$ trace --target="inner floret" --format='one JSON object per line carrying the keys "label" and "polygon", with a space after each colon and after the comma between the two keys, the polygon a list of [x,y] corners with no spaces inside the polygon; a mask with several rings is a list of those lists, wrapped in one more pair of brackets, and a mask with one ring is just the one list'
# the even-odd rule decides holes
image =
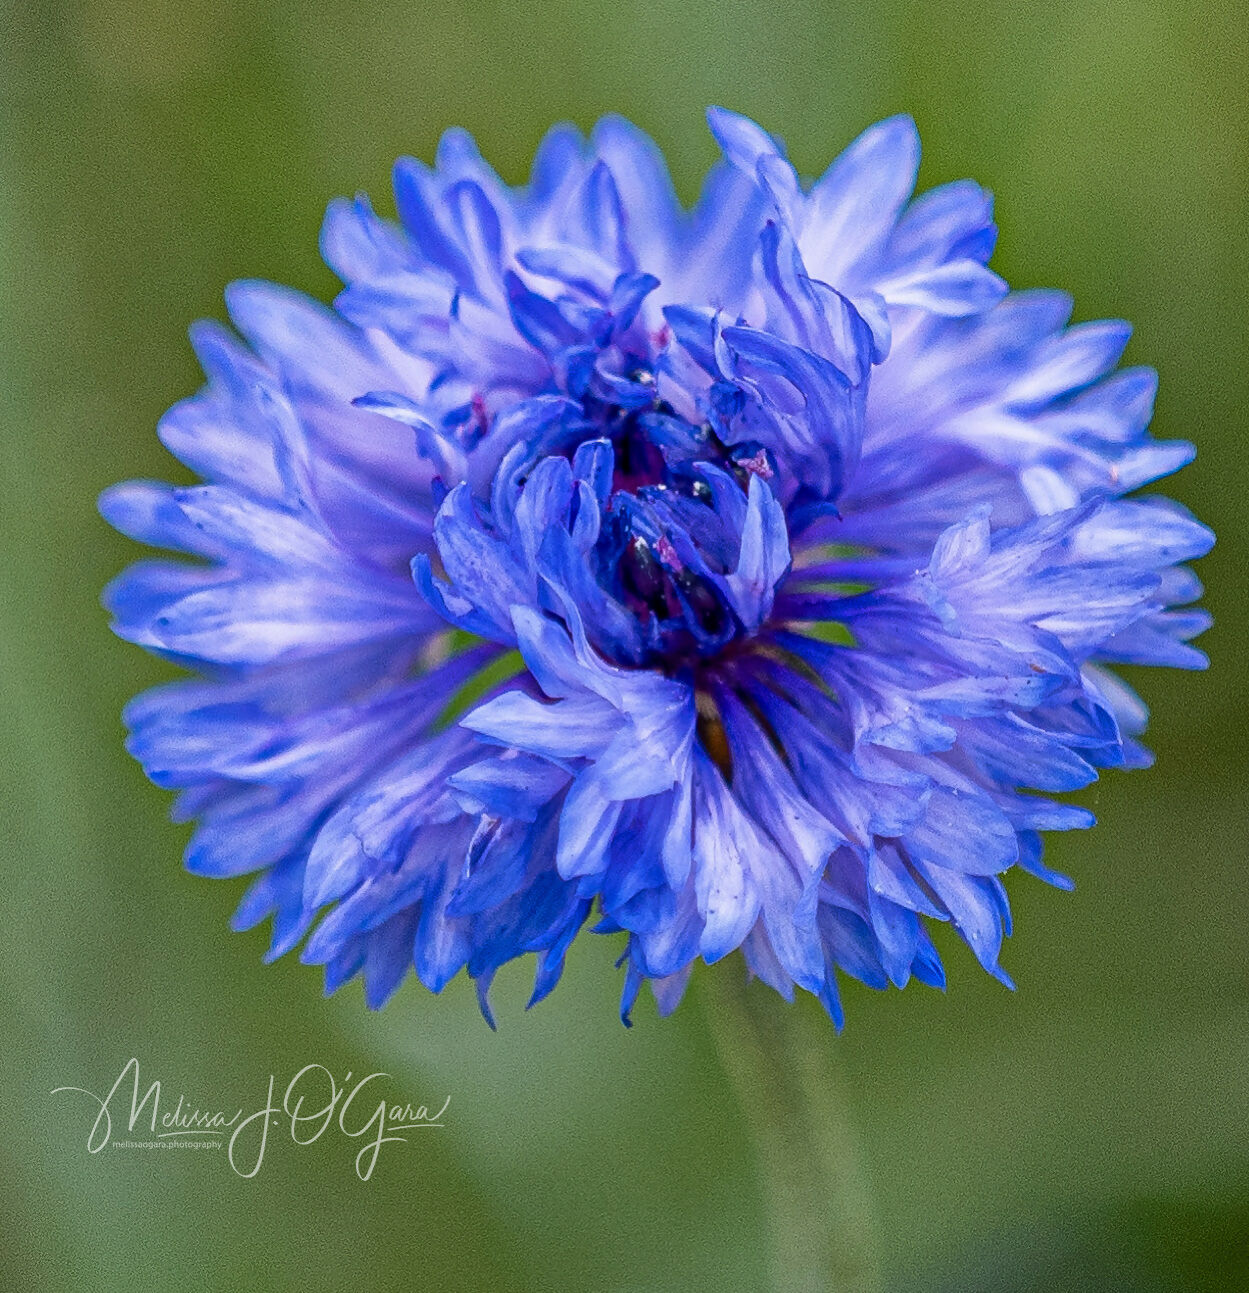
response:
{"label": "inner floret", "polygon": [[436,478],[449,487],[435,526],[436,553],[414,565],[418,581],[435,608],[460,627],[503,643],[515,643],[511,608],[525,604],[561,620],[573,606],[589,644],[609,663],[691,679],[737,653],[769,623],[775,596],[791,565],[790,533],[831,514],[843,474],[852,461],[863,388],[805,351],[708,308],[669,307],[643,321],[638,308],[658,281],[643,275],[621,275],[608,298],[592,307],[566,293],[549,300],[511,280],[508,300],[517,329],[543,353],[544,373],[519,400],[511,391],[438,379],[425,410],[390,393],[373,393],[357,402],[414,426],[420,451],[436,463]]}
{"label": "inner floret", "polygon": [[610,491],[601,510],[599,533],[589,559],[594,579],[603,591],[640,621],[644,648],[641,658],[628,661],[677,672],[717,654],[750,630],[735,607],[727,580],[738,562],[751,478],[771,479],[774,471],[769,451],[755,442],[727,445],[709,420],[696,424],[678,415],[670,402],[660,397],[652,371],[637,366],[626,375],[632,392],[647,398],[610,405],[591,396],[583,400],[587,422],[610,443],[612,462]]}

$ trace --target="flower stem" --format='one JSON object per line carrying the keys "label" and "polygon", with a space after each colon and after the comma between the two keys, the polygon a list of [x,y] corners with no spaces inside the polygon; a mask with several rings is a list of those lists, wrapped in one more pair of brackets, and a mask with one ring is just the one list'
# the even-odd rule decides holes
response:
{"label": "flower stem", "polygon": [[874,1219],[864,1171],[859,1161],[840,1068],[833,1053],[836,1041],[830,1022],[807,1001],[786,1005],[761,984],[748,984],[738,966],[722,965],[700,975],[701,1000],[723,1065],[738,1098],[754,1142],[771,1241],[771,1287],[781,1293],[876,1293],[882,1286]]}

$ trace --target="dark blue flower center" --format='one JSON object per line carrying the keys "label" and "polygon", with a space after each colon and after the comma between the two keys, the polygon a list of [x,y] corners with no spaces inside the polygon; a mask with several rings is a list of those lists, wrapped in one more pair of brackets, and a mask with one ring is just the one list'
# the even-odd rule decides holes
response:
{"label": "dark blue flower center", "polygon": [[746,632],[732,605],[722,579],[736,562],[741,539],[738,527],[751,475],[770,479],[775,469],[769,453],[758,443],[727,444],[710,422],[691,423],[659,396],[654,373],[642,364],[630,368],[615,387],[626,397],[618,404],[588,393],[581,399],[588,424],[613,446],[613,473],[599,537],[592,558],[595,578],[602,589],[639,619],[646,645],[641,664],[676,672],[699,666]]}

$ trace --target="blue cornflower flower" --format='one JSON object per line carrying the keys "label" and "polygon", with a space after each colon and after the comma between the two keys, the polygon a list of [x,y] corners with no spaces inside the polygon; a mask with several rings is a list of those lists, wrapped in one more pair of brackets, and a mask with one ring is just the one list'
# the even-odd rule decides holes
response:
{"label": "blue cornflower flower", "polygon": [[1211,533],[1171,501],[1124,495],[1188,462],[1193,448],[1148,437],[1155,374],[1116,366],[1130,330],[1119,321],[1067,326],[1071,301],[1056,292],[1014,292],[986,265],[996,238],[988,193],[964,180],[912,199],[919,140],[905,117],[871,127],[812,185],[801,183],[779,143],[752,122],[716,108],[709,120],[724,153],[693,210],[681,209],[654,144],[620,118],[546,136],[526,188],[505,187],[461,132],[445,135],[433,169],[408,159],[395,167],[396,226],[358,199],[329,206],[321,249],[346,286],[331,310],[271,284],[239,282],[226,295],[235,334],[209,323],[191,333],[209,383],[160,422],[164,444],[207,482],[192,488],[133,482],[105,492],[102,513],[128,536],[200,559],[135,564],[106,593],[119,635],[203,674],[142,695],[127,708],[131,751],[196,826],[186,864],[204,876],[256,875],[234,923],[273,918],[272,957],[303,945],[333,988],[362,971],[370,1006],[387,999],[411,966],[432,991],[466,968],[484,1006],[493,973],[521,953],[537,953],[535,1001],[550,991],[582,926],[625,935],[624,1017],[647,979],[664,1013],[679,1001],[693,965],[741,950],[750,971],[790,999],[796,985],[816,995],[839,1024],[838,969],[875,986],[945,980],[924,919],[950,921],[992,975],[1010,919],[1003,874],[1015,866],[1066,887],[1042,862],[1040,831],[1091,826],[1089,812],[1039,795],[1084,787],[1102,767],[1144,765],[1145,707],[1111,669],[1119,663],[1201,667],[1199,584],[1183,564],[1209,549]]}

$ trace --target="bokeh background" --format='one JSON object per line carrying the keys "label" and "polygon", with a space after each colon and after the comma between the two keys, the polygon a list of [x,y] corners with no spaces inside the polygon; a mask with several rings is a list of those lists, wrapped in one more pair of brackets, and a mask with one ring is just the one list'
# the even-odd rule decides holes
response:
{"label": "bokeh background", "polygon": [[[869,122],[897,110],[914,113],[926,144],[922,185],[972,174],[996,192],[1002,237],[995,265],[1017,285],[1072,289],[1079,319],[1123,315],[1138,327],[1128,358],[1161,369],[1158,433],[1197,441],[1199,461],[1167,486],[1221,534],[1202,570],[1216,617],[1209,674],[1137,678],[1153,707],[1155,770],[1107,777],[1088,795],[1100,828],[1051,842],[1052,862],[1078,879],[1074,896],[1016,878],[1017,931],[1003,960],[1021,987],[1010,995],[948,941],[949,993],[846,991],[849,1028],[827,1041],[866,1165],[890,1290],[1223,1290],[1249,1287],[1249,1048],[1245,768],[1249,221],[1249,10],[1235,0],[821,4],[813,0],[543,0],[449,0],[346,4],[339,0],[10,0],[0,8],[0,351],[4,888],[0,1189],[5,1289],[758,1290],[765,1279],[763,1217],[744,1111],[721,1071],[696,1000],[665,1024],[645,1005],[631,1033],[618,1025],[611,940],[582,940],[553,999],[524,1014],[525,969],[500,977],[493,1035],[461,982],[435,1000],[412,981],[381,1015],[366,1013],[358,984],[325,1001],[317,972],[290,960],[263,968],[264,931],[231,936],[226,924],[243,885],[190,878],[178,864],[187,833],[121,750],[120,706],[169,670],[109,637],[98,589],[137,552],[95,516],[95,494],[124,476],[186,477],[154,438],[157,415],[200,382],[184,333],[196,316],[222,316],[221,289],[234,276],[272,277],[329,298],[335,286],[315,250],[326,200],[364,188],[388,211],[388,165],[404,151],[429,158],[443,126],[466,125],[507,178],[518,182],[546,125],[620,110],[658,137],[688,198],[715,153],[701,114],[714,101],[757,115],[812,174]],[[359,1182],[342,1138],[301,1149],[274,1141],[259,1177],[241,1181],[218,1154],[84,1153],[83,1109],[48,1093],[63,1083],[105,1089],[131,1054],[167,1086],[209,1104],[249,1103],[306,1063],[395,1073],[395,1092],[451,1104],[445,1129],[384,1152],[373,1181]]]}

